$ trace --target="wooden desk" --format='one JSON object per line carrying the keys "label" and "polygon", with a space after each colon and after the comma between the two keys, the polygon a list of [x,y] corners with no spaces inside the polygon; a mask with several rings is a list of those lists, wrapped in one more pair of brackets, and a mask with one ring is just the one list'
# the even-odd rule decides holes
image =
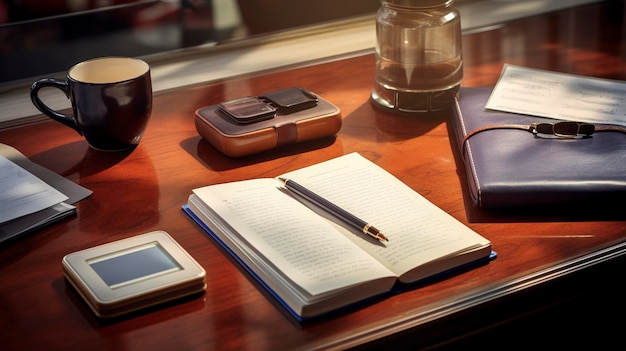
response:
{"label": "wooden desk", "polygon": [[[18,149],[34,161],[94,191],[90,197],[78,203],[78,215],[0,248],[0,343],[5,350],[66,349],[162,350],[171,349],[301,349],[379,346],[383,343],[414,348],[439,344],[464,336],[464,347],[471,343],[483,348],[500,335],[516,345],[546,345],[544,339],[552,335],[594,345],[611,338],[621,324],[601,323],[604,316],[625,310],[618,284],[622,274],[626,229],[623,203],[617,204],[617,215],[583,208],[577,212],[538,213],[519,211],[492,213],[473,208],[467,198],[466,181],[447,117],[427,119],[394,116],[374,109],[368,101],[374,70],[374,57],[370,54],[328,63],[192,87],[156,95],[152,120],[140,145],[131,153],[104,153],[91,150],[77,133],[53,121],[0,131],[0,141]],[[263,290],[180,209],[193,187],[248,178],[272,176],[354,151],[358,152],[382,166],[437,205],[492,241],[500,257],[486,265],[332,318],[301,325],[290,319]],[[94,317],[62,277],[61,258],[70,252],[156,229],[168,231],[207,271],[208,285],[205,295],[114,321],[100,321]],[[464,36],[465,86],[489,86],[495,84],[503,62],[570,73],[626,80],[626,53],[623,49],[625,30],[623,7],[606,2],[509,23],[500,28]],[[305,86],[341,107],[345,124],[336,139],[316,141],[239,159],[225,158],[196,134],[192,114],[198,107],[249,94],[256,94],[293,85]],[[536,311],[545,311],[540,318],[524,317]],[[481,331],[486,338],[470,336]],[[568,341],[556,338],[555,345]],[[497,326],[506,322],[513,328]]]}

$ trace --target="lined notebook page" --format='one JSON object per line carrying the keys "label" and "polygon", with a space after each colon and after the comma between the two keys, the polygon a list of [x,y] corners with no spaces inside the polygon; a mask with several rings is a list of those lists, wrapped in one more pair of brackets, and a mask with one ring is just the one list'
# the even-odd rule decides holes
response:
{"label": "lined notebook page", "polygon": [[382,244],[355,232],[345,236],[382,262],[397,275],[401,275],[415,266],[472,248],[482,247],[489,242],[433,204],[389,173],[357,153],[347,155],[289,173],[285,175],[362,219],[374,225],[390,239]]}
{"label": "lined notebook page", "polygon": [[316,295],[378,277],[391,276],[391,272],[371,257],[354,246],[352,242],[337,232],[335,228],[307,208],[276,188],[277,182],[273,179],[254,179],[241,182],[226,183],[197,189],[193,192],[231,226],[230,235],[246,242],[245,246],[254,250],[256,254],[263,256],[266,262],[272,262],[273,268],[282,272],[312,295]]}

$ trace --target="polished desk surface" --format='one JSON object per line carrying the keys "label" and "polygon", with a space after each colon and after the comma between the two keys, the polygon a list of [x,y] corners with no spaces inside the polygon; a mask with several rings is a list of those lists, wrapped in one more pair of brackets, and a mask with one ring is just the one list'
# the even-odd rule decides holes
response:
{"label": "polished desk surface", "polygon": [[[79,214],[0,248],[0,341],[3,349],[259,349],[346,348],[407,331],[414,333],[407,340],[437,343],[439,338],[453,337],[455,328],[461,331],[465,328],[456,324],[425,332],[429,323],[459,315],[488,303],[564,277],[598,258],[609,257],[616,252],[601,253],[601,249],[618,247],[626,236],[623,202],[615,218],[577,204],[580,213],[563,211],[506,211],[490,212],[474,208],[467,197],[466,180],[447,117],[425,118],[395,116],[373,108],[368,99],[374,71],[374,56],[369,54],[316,65],[215,82],[155,95],[153,116],[143,140],[133,152],[109,153],[94,151],[73,130],[51,121],[0,131],[0,142],[16,147],[30,159],[94,191],[91,196],[77,204]],[[300,324],[291,319],[233,260],[180,209],[193,188],[211,184],[260,177],[269,177],[355,151],[391,172],[422,195],[493,242],[499,257],[491,263],[360,308],[312,323]],[[96,319],[64,280],[60,260],[67,253],[157,229],[168,231],[207,271],[208,286],[204,295],[108,322]],[[602,3],[509,23],[499,28],[464,36],[465,86],[492,86],[497,81],[503,62],[570,73],[626,80],[625,24],[623,14]],[[244,95],[253,95],[294,85],[304,86],[340,106],[345,124],[335,139],[320,140],[238,159],[226,158],[198,136],[192,121],[196,108]]]}

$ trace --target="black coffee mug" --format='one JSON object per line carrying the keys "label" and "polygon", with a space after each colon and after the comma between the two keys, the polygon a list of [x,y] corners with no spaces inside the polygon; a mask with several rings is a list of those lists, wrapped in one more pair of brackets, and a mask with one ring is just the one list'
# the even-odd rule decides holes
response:
{"label": "black coffee mug", "polygon": [[[98,150],[115,151],[125,150],[135,147],[141,139],[150,118],[152,107],[152,88],[149,64],[139,59],[126,57],[104,57],[81,62],[69,69],[65,81],[47,78],[38,80],[31,86],[30,94],[33,104],[45,115],[72,128],[85,137],[91,147]],[[45,87],[53,87],[62,90],[70,100],[74,115],[72,116],[53,110],[43,103],[39,97],[39,90]]]}

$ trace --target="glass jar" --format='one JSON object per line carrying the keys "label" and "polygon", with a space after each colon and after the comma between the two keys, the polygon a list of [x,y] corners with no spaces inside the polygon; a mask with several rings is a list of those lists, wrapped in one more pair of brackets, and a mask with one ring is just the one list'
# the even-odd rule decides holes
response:
{"label": "glass jar", "polygon": [[442,110],[451,107],[459,91],[463,75],[462,46],[460,14],[454,6],[454,0],[381,0],[382,5],[377,13],[376,20],[377,41],[376,46],[376,62],[375,85],[371,95],[375,104],[392,111],[411,113],[425,113]]}

